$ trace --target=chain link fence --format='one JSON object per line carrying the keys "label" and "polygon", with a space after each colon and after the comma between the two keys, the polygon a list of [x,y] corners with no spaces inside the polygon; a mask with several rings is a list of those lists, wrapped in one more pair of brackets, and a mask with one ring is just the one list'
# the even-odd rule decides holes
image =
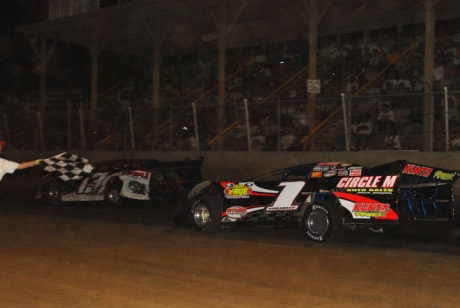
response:
{"label": "chain link fence", "polygon": [[[20,114],[3,114],[0,121],[2,138],[13,148],[28,150],[38,149],[49,150],[170,150],[183,150],[268,151],[329,151],[352,150],[423,150],[424,140],[429,140],[432,151],[450,151],[459,149],[457,144],[460,130],[458,98],[460,93],[455,92],[444,92],[425,94],[408,94],[352,97],[351,95],[315,100],[315,119],[308,116],[308,100],[273,100],[269,102],[243,100],[220,107],[215,104],[178,104],[155,110],[146,106],[142,108],[126,108],[118,110],[97,110],[97,127],[90,128],[91,111],[67,104],[67,110],[40,115],[36,113]],[[156,112],[159,119],[159,127],[154,127],[153,120]],[[433,128],[427,132],[426,127]]]}

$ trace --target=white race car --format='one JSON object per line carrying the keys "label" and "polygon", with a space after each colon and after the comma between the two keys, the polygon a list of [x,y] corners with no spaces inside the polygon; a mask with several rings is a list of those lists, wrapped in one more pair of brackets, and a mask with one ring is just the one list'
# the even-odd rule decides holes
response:
{"label": "white race car", "polygon": [[69,201],[101,201],[105,200],[111,204],[119,206],[128,199],[145,200],[152,200],[156,198],[161,198],[179,192],[185,193],[201,180],[201,166],[204,160],[200,158],[195,160],[171,161],[162,162],[155,159],[123,159],[100,162],[95,164],[90,173],[83,176],[77,180],[73,179],[63,179],[52,172],[46,175],[40,183],[38,197],[44,198],[54,204]]}

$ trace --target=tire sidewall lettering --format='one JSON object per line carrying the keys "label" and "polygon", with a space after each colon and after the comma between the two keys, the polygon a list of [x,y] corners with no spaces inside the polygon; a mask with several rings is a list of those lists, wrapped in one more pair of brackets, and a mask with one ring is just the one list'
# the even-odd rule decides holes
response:
{"label": "tire sidewall lettering", "polygon": [[307,236],[311,238],[313,240],[320,242],[324,241],[323,238],[322,234],[321,236],[318,236],[314,235],[308,230],[306,230],[306,232]]}
{"label": "tire sidewall lettering", "polygon": [[326,215],[329,215],[329,211],[324,206],[316,204],[313,204],[312,206],[312,210],[319,210],[323,211]]}

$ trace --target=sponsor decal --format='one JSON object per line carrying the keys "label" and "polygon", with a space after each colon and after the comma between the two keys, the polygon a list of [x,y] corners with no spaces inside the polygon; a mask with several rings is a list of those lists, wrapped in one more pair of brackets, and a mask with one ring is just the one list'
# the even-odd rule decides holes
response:
{"label": "sponsor decal", "polygon": [[252,190],[247,184],[241,184],[227,183],[226,186],[225,191],[224,189],[225,198],[229,199],[248,198]]}
{"label": "sponsor decal", "polygon": [[333,192],[338,198],[342,206],[350,212],[353,216],[353,218],[367,220],[373,219],[378,220],[397,220],[398,216],[396,212],[392,209],[390,204],[383,203],[370,197],[360,194],[344,192]]}
{"label": "sponsor decal", "polygon": [[323,173],[324,177],[331,177],[336,175],[338,173],[334,170],[331,170]]}
{"label": "sponsor decal", "polygon": [[347,188],[345,191],[349,193],[363,193],[382,194],[390,194],[393,192],[393,188]]}
{"label": "sponsor decal", "polygon": [[349,170],[349,175],[352,176],[361,176],[362,172],[362,170],[358,169],[353,169]]}
{"label": "sponsor decal", "polygon": [[241,206],[232,206],[234,207],[229,207],[226,211],[227,218],[228,217],[232,219],[239,219],[245,217],[247,214],[247,209]]}
{"label": "sponsor decal", "polygon": [[390,204],[374,203],[355,203],[354,207],[353,208],[353,212],[355,216],[364,217],[385,217],[388,212],[390,208]]}
{"label": "sponsor decal", "polygon": [[346,170],[342,170],[344,171],[338,171],[338,176],[348,176],[349,174],[350,173]]}
{"label": "sponsor decal", "polygon": [[391,176],[373,176],[351,177],[342,177],[336,187],[339,188],[390,188],[394,187],[397,179],[396,174]]}
{"label": "sponsor decal", "polygon": [[125,175],[129,175],[134,177],[138,177],[147,179],[149,174],[149,172],[147,171],[124,171],[123,174]]}
{"label": "sponsor decal", "polygon": [[335,166],[348,166],[351,164],[347,164],[343,162],[327,162],[323,163],[319,163],[317,166],[332,166],[330,167]]}
{"label": "sponsor decal", "polygon": [[267,212],[284,211],[293,211],[298,209],[299,208],[299,204],[291,204],[293,205],[279,206],[271,206],[267,207],[265,211]]}
{"label": "sponsor decal", "polygon": [[447,173],[440,171],[436,171],[433,177],[434,179],[447,180],[453,180],[455,173]]}
{"label": "sponsor decal", "polygon": [[429,177],[430,175],[433,170],[433,168],[427,167],[411,164],[407,164],[403,170],[402,173],[419,176],[424,177]]}
{"label": "sponsor decal", "polygon": [[313,169],[313,171],[328,171],[329,169],[329,167],[327,166],[315,166]]}
{"label": "sponsor decal", "polygon": [[319,171],[315,171],[310,173],[310,178],[321,178],[323,173]]}

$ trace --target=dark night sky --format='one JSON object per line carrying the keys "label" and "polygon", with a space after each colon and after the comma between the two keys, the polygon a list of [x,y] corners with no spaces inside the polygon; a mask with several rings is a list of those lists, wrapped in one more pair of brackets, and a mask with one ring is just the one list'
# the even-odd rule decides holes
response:
{"label": "dark night sky", "polygon": [[42,14],[41,9],[42,1],[36,0],[2,0],[0,3],[0,91],[11,91],[19,87],[22,83],[31,82],[35,79],[31,74],[31,70],[34,66],[36,60],[33,57],[32,50],[25,38],[23,34],[15,32],[14,27],[20,25],[39,21]]}
{"label": "dark night sky", "polygon": [[[14,27],[17,26],[47,20],[46,0],[0,0],[0,92],[15,93],[26,91],[38,91],[39,85],[38,75],[34,73],[33,68],[40,62],[23,33],[15,32]],[[85,94],[90,89],[90,66],[89,55],[85,47],[59,42],[56,47],[47,65],[47,90],[73,88],[81,88]],[[101,90],[109,88],[123,77],[126,68],[132,66],[131,59],[104,52],[100,59],[100,69],[99,84]]]}

